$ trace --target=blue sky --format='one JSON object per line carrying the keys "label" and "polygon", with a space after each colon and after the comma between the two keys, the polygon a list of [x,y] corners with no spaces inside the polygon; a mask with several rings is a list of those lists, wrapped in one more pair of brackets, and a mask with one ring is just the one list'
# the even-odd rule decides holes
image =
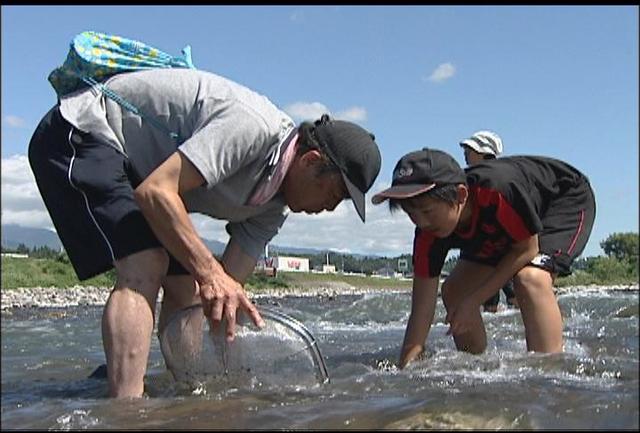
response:
{"label": "blue sky", "polygon": [[[29,138],[40,119],[55,102],[55,95],[47,80],[49,72],[64,61],[70,40],[82,30],[94,30],[138,39],[175,55],[190,43],[196,66],[231,79],[262,93],[300,122],[327,111],[339,118],[355,121],[375,133],[384,160],[373,193],[389,185],[393,166],[404,153],[426,146],[445,150],[465,165],[458,142],[480,129],[495,130],[503,139],[506,154],[541,154],[565,160],[588,174],[597,197],[597,218],[584,256],[603,254],[599,243],[613,232],[638,231],[638,8],[634,6],[509,6],[398,6],[259,6],[2,6],[2,222],[38,227],[52,227],[30,173],[26,157]],[[394,255],[411,252],[412,227],[405,215],[390,215],[385,206],[368,206],[367,224],[362,224],[348,201],[331,214],[290,216],[274,244],[332,249],[348,252]],[[202,237],[226,241],[223,223],[197,216],[192,219]]]}

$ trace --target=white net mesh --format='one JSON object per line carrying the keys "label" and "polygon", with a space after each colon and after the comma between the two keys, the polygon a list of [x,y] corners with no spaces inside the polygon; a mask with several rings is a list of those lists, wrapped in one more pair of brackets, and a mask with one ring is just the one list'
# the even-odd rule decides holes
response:
{"label": "white net mesh", "polygon": [[226,342],[224,332],[226,324],[224,322],[213,331],[199,304],[187,308],[176,313],[159,336],[161,349],[168,367],[177,381],[189,383],[199,383],[224,376],[229,377],[247,377],[256,378],[262,382],[275,383],[293,383],[328,382],[328,375],[324,361],[314,338],[305,326],[295,319],[276,310],[265,307],[258,307],[266,325],[263,329],[257,328],[246,315],[239,312],[235,340],[231,343]]}

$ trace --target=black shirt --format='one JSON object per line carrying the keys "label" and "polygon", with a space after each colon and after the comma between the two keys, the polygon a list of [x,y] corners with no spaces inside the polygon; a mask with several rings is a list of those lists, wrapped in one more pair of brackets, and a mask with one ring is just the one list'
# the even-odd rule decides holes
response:
{"label": "black shirt", "polygon": [[543,225],[541,221],[545,211],[575,185],[584,181],[585,176],[573,167],[563,162],[552,158],[533,156],[512,156],[486,161],[465,169],[467,182],[473,204],[471,223],[466,233],[455,231],[446,238],[437,238],[431,233],[417,228],[415,232],[413,257],[415,275],[421,277],[435,277],[439,275],[449,250],[457,248],[461,249],[461,258],[471,258],[479,262],[494,265],[506,254],[512,244],[526,239],[531,236],[542,231]]}

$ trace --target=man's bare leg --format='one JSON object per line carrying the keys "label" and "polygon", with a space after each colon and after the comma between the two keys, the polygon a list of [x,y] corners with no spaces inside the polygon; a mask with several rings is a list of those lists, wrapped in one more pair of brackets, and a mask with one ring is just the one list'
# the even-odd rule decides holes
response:
{"label": "man's bare leg", "polygon": [[162,284],[163,290],[163,299],[160,312],[158,324],[158,332],[162,332],[167,323],[175,312],[192,305],[201,303],[198,287],[194,279],[191,275],[176,275],[165,277]]}
{"label": "man's bare leg", "polygon": [[166,273],[169,261],[166,251],[162,248],[146,250],[133,254],[115,262],[117,280],[106,304],[102,318],[102,328],[103,342],[107,363],[107,370],[109,385],[109,396],[114,397],[141,397],[144,391],[144,377],[146,370],[154,324],[155,306],[159,289]]}

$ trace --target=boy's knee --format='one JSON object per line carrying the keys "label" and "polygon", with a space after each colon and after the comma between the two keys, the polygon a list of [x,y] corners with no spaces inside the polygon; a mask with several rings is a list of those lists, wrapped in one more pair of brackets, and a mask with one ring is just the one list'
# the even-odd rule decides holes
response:
{"label": "boy's knee", "polygon": [[540,293],[541,290],[552,289],[553,280],[551,275],[548,271],[532,266],[524,266],[515,276],[513,280],[514,286],[514,291],[521,296],[524,295],[532,295]]}

